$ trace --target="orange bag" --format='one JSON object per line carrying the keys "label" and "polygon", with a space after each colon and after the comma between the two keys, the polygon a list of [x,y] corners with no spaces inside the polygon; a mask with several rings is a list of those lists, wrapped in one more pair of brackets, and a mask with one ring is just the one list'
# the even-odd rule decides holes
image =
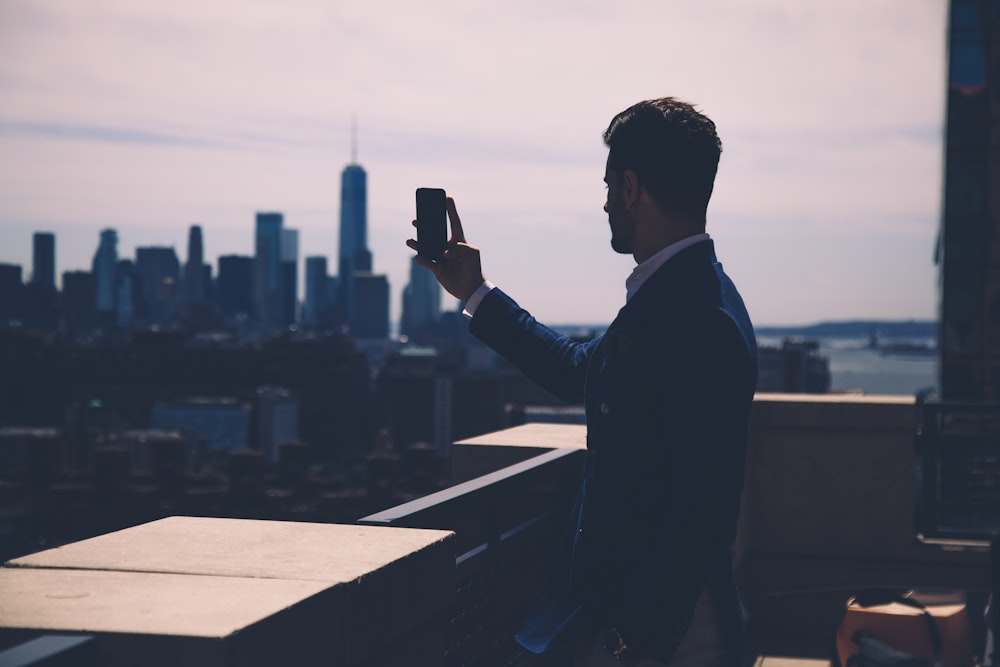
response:
{"label": "orange bag", "polygon": [[[899,653],[885,662],[898,665],[923,664],[944,667],[968,667],[974,663],[970,630],[965,602],[925,605],[910,593],[902,595],[892,591],[874,590],[856,595],[848,600],[845,614],[836,633],[836,650],[840,665],[845,667],[850,663],[864,665],[865,655],[858,655],[865,638],[874,639],[868,647],[881,645]],[[918,661],[906,661],[907,656],[917,657]],[[870,660],[878,665],[880,660]]]}

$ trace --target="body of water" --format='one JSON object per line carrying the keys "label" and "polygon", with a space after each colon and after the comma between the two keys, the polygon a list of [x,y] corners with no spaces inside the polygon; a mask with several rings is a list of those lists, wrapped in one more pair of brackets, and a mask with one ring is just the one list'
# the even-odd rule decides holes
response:
{"label": "body of water", "polygon": [[[819,354],[829,359],[832,392],[859,390],[866,394],[885,394],[914,395],[921,392],[936,392],[938,388],[938,362],[936,354],[912,354],[884,353],[880,350],[871,348],[867,338],[834,338],[817,337],[808,339],[820,342]],[[882,348],[900,344],[935,345],[933,340],[883,338],[878,342]],[[758,345],[780,347],[782,342],[780,338],[760,337]]]}

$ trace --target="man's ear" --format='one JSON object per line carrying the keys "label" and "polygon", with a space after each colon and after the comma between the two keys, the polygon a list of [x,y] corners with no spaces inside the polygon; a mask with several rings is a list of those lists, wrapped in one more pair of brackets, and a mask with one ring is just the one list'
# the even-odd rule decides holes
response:
{"label": "man's ear", "polygon": [[637,175],[634,170],[627,169],[623,172],[622,181],[622,193],[625,206],[630,207],[636,204],[639,200],[640,190],[639,180]]}

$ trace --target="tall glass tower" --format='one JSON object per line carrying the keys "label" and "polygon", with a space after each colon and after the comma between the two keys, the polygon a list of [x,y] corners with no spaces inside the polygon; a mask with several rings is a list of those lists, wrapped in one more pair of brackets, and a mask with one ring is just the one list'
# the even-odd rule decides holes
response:
{"label": "tall glass tower", "polygon": [[114,313],[116,302],[116,280],[118,256],[117,251],[117,232],[113,229],[106,229],[100,232],[100,242],[92,263],[92,272],[94,276],[96,286],[95,299],[96,313],[101,314]]}
{"label": "tall glass tower", "polygon": [[55,287],[55,235],[50,232],[35,232],[33,236],[33,262],[31,284],[49,288]]}
{"label": "tall glass tower", "polygon": [[280,320],[281,260],[281,252],[283,217],[282,213],[264,212],[257,212],[256,218],[255,254],[254,261],[254,296],[257,322],[265,326],[276,326]]}
{"label": "tall glass tower", "polygon": [[441,289],[433,274],[417,264],[416,259],[411,257],[410,274],[410,281],[403,291],[402,302],[402,314],[399,333],[408,337],[411,341],[423,344],[429,340],[429,335],[440,318],[441,312]]}
{"label": "tall glass tower", "polygon": [[202,228],[198,225],[192,225],[189,230],[187,261],[185,265],[183,277],[185,301],[189,305],[200,303],[205,299],[204,273],[203,269],[204,259]]}
{"label": "tall glass tower", "polygon": [[340,290],[338,307],[342,318],[350,325],[354,323],[356,314],[355,302],[356,296],[354,276],[358,272],[369,273],[372,268],[372,256],[367,247],[367,178],[365,170],[358,164],[352,162],[343,171],[341,177],[341,197],[338,271]]}
{"label": "tall glass tower", "polygon": [[1000,90],[997,86],[1000,69],[1000,0],[951,0],[949,25],[947,101],[944,160],[944,193],[937,261],[939,268],[940,300],[940,387],[943,400],[1000,400],[1000,156],[995,139],[1000,133]]}

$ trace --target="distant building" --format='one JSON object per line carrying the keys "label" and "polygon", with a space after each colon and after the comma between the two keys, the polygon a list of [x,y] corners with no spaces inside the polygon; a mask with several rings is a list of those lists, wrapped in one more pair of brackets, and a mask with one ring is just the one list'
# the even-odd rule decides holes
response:
{"label": "distant building", "polygon": [[96,288],[93,274],[85,271],[70,271],[62,273],[61,315],[63,327],[71,337],[80,337],[91,331],[95,325],[96,307]]}
{"label": "distant building", "polygon": [[286,389],[264,387],[257,390],[256,399],[256,448],[271,462],[278,461],[281,444],[288,442],[295,442],[299,440],[299,403]]}
{"label": "distant building", "polygon": [[157,404],[152,409],[150,424],[153,429],[166,430],[176,430],[188,433],[192,442],[199,446],[203,442],[207,452],[230,451],[248,448],[251,422],[251,404],[242,403],[233,398],[188,398],[180,401]]}
{"label": "distant building", "polygon": [[24,316],[23,302],[24,298],[24,287],[22,277],[22,269],[21,265],[5,264],[0,264],[0,327],[19,325]]}
{"label": "distant building", "polygon": [[105,322],[113,320],[115,315],[117,280],[117,265],[118,261],[117,246],[117,232],[113,229],[105,229],[100,234],[100,242],[92,262],[92,271],[95,282],[95,305],[98,320]]}
{"label": "distant building", "polygon": [[189,229],[189,233],[187,253],[187,260],[185,264],[183,277],[184,285],[184,301],[186,306],[192,306],[203,302],[206,297],[206,287],[204,283],[204,255],[202,230],[199,225],[192,225]]}
{"label": "distant building", "polygon": [[36,232],[33,236],[33,254],[32,277],[25,287],[24,298],[24,317],[26,326],[37,330],[52,331],[57,328],[59,317],[59,297],[55,280],[55,234],[48,232]]}
{"label": "distant building", "polygon": [[296,324],[298,320],[298,247],[299,239],[297,230],[284,228],[281,237],[279,275],[279,324],[283,327]]}
{"label": "distant building", "polygon": [[828,393],[831,388],[831,375],[829,365],[829,359],[819,354],[819,341],[785,339],[780,347],[769,347],[763,346],[758,349],[758,360],[759,370],[756,391],[761,392],[794,393]]}
{"label": "distant building", "polygon": [[357,338],[382,339],[387,338],[389,333],[390,294],[388,279],[385,275],[379,275],[363,272],[355,272],[353,279],[356,301],[351,326],[351,335]]}
{"label": "distant building", "polygon": [[311,256],[305,258],[305,302],[303,312],[303,323],[310,327],[320,327],[329,317],[328,312],[331,306],[329,290],[329,280],[327,258],[323,256]]}
{"label": "distant building", "polygon": [[55,235],[50,232],[34,232],[33,237],[33,258],[32,275],[30,284],[45,287],[55,287]]}
{"label": "distant building", "polygon": [[1000,107],[996,102],[1000,62],[994,55],[1000,48],[1000,1],[952,0],[950,4],[949,58],[945,136],[943,206],[937,256],[940,290],[940,393],[943,400],[1000,400],[1000,198],[1000,156],[995,147],[1000,125]]}
{"label": "distant building", "polygon": [[154,327],[172,327],[176,322],[180,283],[180,264],[173,247],[150,246],[137,248],[135,268],[137,298],[136,319],[144,325]]}
{"label": "distant building", "polygon": [[132,260],[119,260],[116,267],[116,288],[115,299],[116,325],[123,330],[131,329],[133,323],[135,307],[135,268]]}
{"label": "distant building", "polygon": [[280,320],[281,268],[281,252],[283,217],[282,213],[268,212],[257,212],[256,219],[254,269],[254,292],[256,320],[265,327],[276,327]]}
{"label": "distant building", "polygon": [[354,283],[356,274],[372,272],[372,256],[367,247],[367,176],[365,170],[358,164],[349,164],[343,171],[341,177],[341,198],[338,266],[339,290],[338,306],[345,322],[350,325],[352,332],[355,327],[356,307],[360,300],[357,296]]}
{"label": "distant building", "polygon": [[215,294],[216,302],[223,316],[231,319],[241,317],[248,318],[254,313],[254,268],[255,262],[254,257],[234,255],[219,256],[218,265],[218,276],[216,280]]}
{"label": "distant building", "polygon": [[420,344],[428,344],[433,329],[437,326],[441,316],[441,289],[433,274],[417,263],[415,258],[410,259],[410,281],[403,291],[402,300],[402,312],[400,326],[400,335],[407,337],[410,341]]}

